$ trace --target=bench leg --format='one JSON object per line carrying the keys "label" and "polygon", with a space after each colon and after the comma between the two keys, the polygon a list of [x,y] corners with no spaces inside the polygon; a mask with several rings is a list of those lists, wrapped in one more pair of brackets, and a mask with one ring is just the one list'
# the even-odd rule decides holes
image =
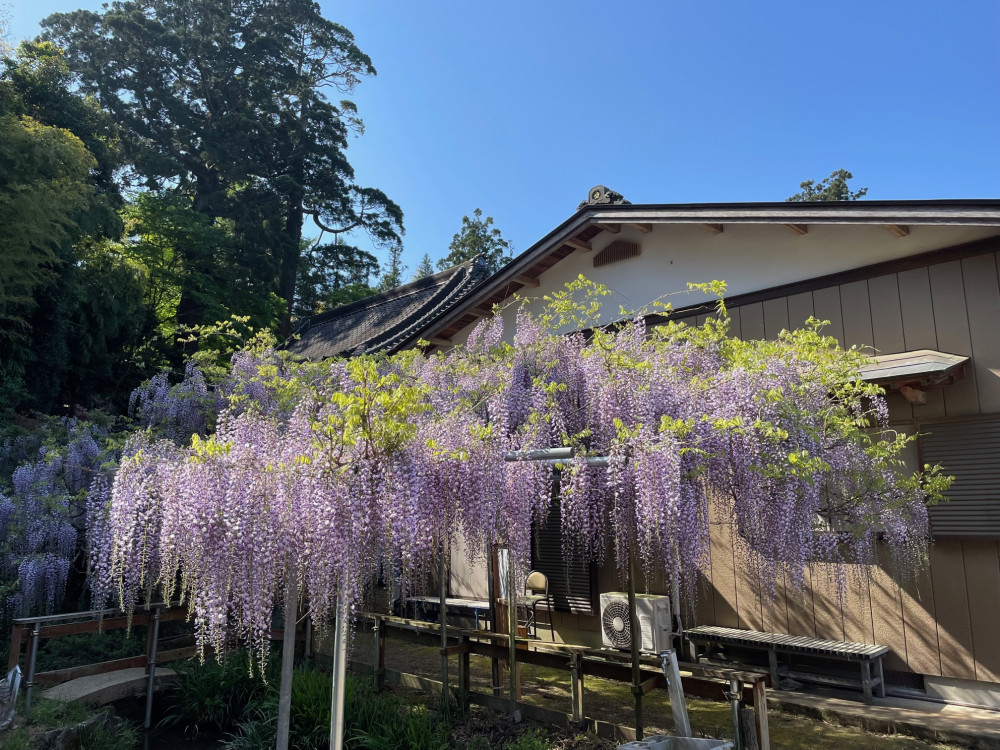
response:
{"label": "bench leg", "polygon": [[876,695],[881,698],[886,698],[885,683],[885,679],[882,658],[878,657],[875,661],[876,675],[878,682],[876,689]]}
{"label": "bench leg", "polygon": [[780,689],[779,686],[779,675],[777,655],[776,650],[772,649],[768,649],[769,665],[772,683],[772,688],[776,690]]}
{"label": "bench leg", "polygon": [[864,702],[868,704],[872,703],[873,696],[872,693],[871,666],[869,661],[861,661],[860,664],[862,676],[862,685],[864,698]]}

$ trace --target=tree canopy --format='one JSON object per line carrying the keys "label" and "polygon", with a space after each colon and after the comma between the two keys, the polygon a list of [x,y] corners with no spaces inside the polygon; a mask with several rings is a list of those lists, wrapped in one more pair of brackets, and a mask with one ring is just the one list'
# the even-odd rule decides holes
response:
{"label": "tree canopy", "polygon": [[800,183],[801,192],[787,198],[786,202],[837,201],[849,201],[858,200],[864,197],[868,191],[867,187],[857,189],[852,191],[847,183],[853,178],[852,172],[841,169],[833,172],[827,177],[817,183],[813,180],[808,180]]}
{"label": "tree canopy", "polygon": [[499,229],[493,226],[493,218],[488,216],[483,220],[481,208],[475,208],[472,218],[463,215],[461,230],[454,235],[449,247],[450,253],[438,262],[438,269],[443,270],[470,260],[477,256],[482,256],[490,272],[493,273],[511,260],[512,244],[503,238]]}
{"label": "tree canopy", "polygon": [[[285,302],[283,329],[288,330],[301,259],[304,221],[308,218],[325,232],[365,231],[380,245],[399,244],[402,228],[402,211],[378,189],[358,185],[345,154],[348,135],[362,126],[351,101],[330,102],[327,91],[347,93],[376,70],[346,28],[324,18],[315,2],[304,0],[268,5],[245,0],[220,5],[212,0],[137,0],[116,3],[97,13],[83,10],[50,16],[43,23],[46,35],[64,48],[84,91],[94,96],[122,128],[124,151],[147,189],[176,188],[189,198],[193,210],[213,220],[228,222],[249,274],[244,283],[275,293]],[[197,323],[206,320],[196,290],[182,283],[178,308],[181,323]],[[205,271],[199,258],[186,259],[199,272]]]}

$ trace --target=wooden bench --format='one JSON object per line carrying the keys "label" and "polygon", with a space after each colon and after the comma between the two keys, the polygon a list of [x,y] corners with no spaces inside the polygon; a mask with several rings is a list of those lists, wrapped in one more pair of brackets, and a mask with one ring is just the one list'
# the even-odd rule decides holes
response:
{"label": "wooden bench", "polygon": [[[816,683],[845,686],[857,686],[858,681],[830,675],[824,675],[790,670],[792,657],[798,655],[857,663],[860,667],[861,675],[860,684],[866,704],[872,702],[873,692],[880,697],[885,697],[885,686],[882,658],[888,651],[888,647],[849,642],[845,642],[713,626],[702,626],[686,630],[685,635],[693,644],[715,644],[745,649],[758,649],[768,651],[770,673],[773,687],[779,689],[779,674],[778,653],[786,655],[786,665],[784,673],[793,678]],[[695,658],[697,663],[703,657],[696,653]],[[872,665],[875,673],[873,678]]]}

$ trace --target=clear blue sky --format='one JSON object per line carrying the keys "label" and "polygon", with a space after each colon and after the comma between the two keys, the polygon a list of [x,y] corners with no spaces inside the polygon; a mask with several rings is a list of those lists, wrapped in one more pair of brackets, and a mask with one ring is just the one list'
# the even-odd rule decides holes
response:
{"label": "clear blue sky", "polygon": [[[505,3],[385,0],[325,1],[324,14],[351,29],[380,72],[354,92],[367,132],[348,149],[360,183],[380,187],[403,207],[406,219],[405,260],[411,272],[424,251],[439,259],[464,215],[481,206],[520,253],[571,214],[593,184],[606,184],[636,203],[780,200],[797,191],[799,182],[845,168],[855,173],[854,187],[868,186],[870,199],[1000,198],[1000,4],[994,0],[876,0],[836,2],[605,2],[550,0]],[[37,20],[51,12],[100,5],[92,0],[13,0],[13,31],[19,38],[37,33]]]}

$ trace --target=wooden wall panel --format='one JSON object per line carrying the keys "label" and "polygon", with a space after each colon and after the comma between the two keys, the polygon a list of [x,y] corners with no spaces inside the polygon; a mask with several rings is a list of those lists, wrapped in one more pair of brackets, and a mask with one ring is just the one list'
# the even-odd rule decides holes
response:
{"label": "wooden wall panel", "polygon": [[739,623],[735,568],[732,543],[732,532],[729,524],[720,523],[711,525],[711,557],[715,620],[713,624],[725,627],[741,627]]}
{"label": "wooden wall panel", "polygon": [[1000,412],[1000,319],[1000,288],[998,284],[997,261],[994,253],[964,258],[961,262],[971,343],[972,359],[980,409],[982,413]]}
{"label": "wooden wall panel", "polygon": [[810,574],[810,570],[806,568],[801,590],[795,586],[792,581],[786,581],[786,598],[788,606],[788,632],[792,635],[811,637],[816,637],[816,633],[813,600],[813,589]]}
{"label": "wooden wall panel", "polygon": [[975,679],[975,665],[972,650],[972,631],[961,540],[937,540],[931,551],[931,573],[935,600],[942,673],[947,676],[965,679]]}
{"label": "wooden wall panel", "polygon": [[756,303],[740,306],[741,324],[741,338],[744,340],[753,340],[765,338],[763,307],[761,303]]}
{"label": "wooden wall panel", "polygon": [[868,575],[857,575],[853,569],[848,572],[847,589],[844,596],[844,623],[845,637],[847,641],[870,644],[874,644],[874,634],[871,597]]}
{"label": "wooden wall panel", "polygon": [[[939,350],[949,353],[968,356],[972,356],[972,350],[961,265],[959,260],[930,266],[929,272]],[[950,417],[977,413],[979,409],[974,372],[968,372],[965,379],[944,389],[945,414]]]}
{"label": "wooden wall panel", "polygon": [[839,588],[837,583],[833,566],[821,563],[813,563],[810,567],[810,574],[813,591],[813,605],[815,620],[816,637],[825,639],[838,640],[846,640],[845,634],[843,610]]}
{"label": "wooden wall panel", "polygon": [[885,660],[885,668],[895,670],[906,670],[906,644],[903,626],[903,616],[899,586],[885,570],[885,555],[881,555],[880,564],[870,570],[869,582],[871,597],[874,643],[890,647],[890,651]]}
{"label": "wooden wall panel", "polygon": [[755,630],[764,630],[764,619],[762,603],[758,586],[759,577],[756,570],[751,568],[750,563],[742,558],[738,551],[735,557],[735,572],[739,621],[739,627]]}
{"label": "wooden wall panel", "polygon": [[710,564],[709,569],[701,572],[698,577],[696,594],[697,598],[694,618],[695,622],[684,621],[685,628],[692,625],[708,625],[716,623],[715,601],[714,590],[711,578]]}
{"label": "wooden wall panel", "polygon": [[805,292],[787,297],[787,305],[789,324],[790,328],[795,329],[803,327],[805,321],[814,314],[813,305],[813,296],[811,292]]}
{"label": "wooden wall panel", "polygon": [[728,310],[731,319],[730,326],[730,332],[733,337],[743,339],[741,328],[741,319],[742,317],[739,306]]}
{"label": "wooden wall panel", "polygon": [[815,316],[821,320],[829,321],[829,325],[823,328],[823,333],[837,339],[842,347],[845,343],[839,286],[816,290],[813,293]]}
{"label": "wooden wall panel", "polygon": [[917,577],[904,579],[900,586],[903,615],[903,624],[906,652],[906,661],[909,668],[915,672],[931,675],[941,675],[940,645],[936,619],[936,606],[930,571],[926,571]]}
{"label": "wooden wall panel", "polygon": [[789,321],[788,308],[786,298],[780,298],[763,302],[764,333],[766,338],[770,340],[776,340],[781,331],[789,328]]}
{"label": "wooden wall panel", "polygon": [[788,612],[785,580],[783,572],[778,572],[773,595],[766,588],[762,593],[762,605],[763,627],[765,631],[769,632],[786,634],[789,632],[788,625]]}
{"label": "wooden wall panel", "polygon": [[928,270],[927,268],[919,268],[900,272],[897,276],[904,337],[905,350],[930,349],[938,349]]}
{"label": "wooden wall panel", "polygon": [[[928,268],[919,268],[901,272],[897,275],[904,334],[905,350],[930,349],[939,349],[938,345]],[[933,418],[945,416],[944,396],[941,389],[933,389],[927,393],[927,404],[914,406],[912,410],[914,418]]]}
{"label": "wooden wall panel", "polygon": [[985,681],[1000,682],[1000,558],[997,541],[962,540],[962,548],[972,632],[972,641],[975,664],[976,679]]}
{"label": "wooden wall panel", "polygon": [[868,284],[866,280],[841,285],[840,290],[845,346],[867,347],[869,355],[874,345],[872,322]]}
{"label": "wooden wall panel", "polygon": [[903,324],[898,285],[898,278],[895,273],[870,279],[868,283],[873,334],[873,344],[878,353],[894,353],[906,351],[903,332]]}

